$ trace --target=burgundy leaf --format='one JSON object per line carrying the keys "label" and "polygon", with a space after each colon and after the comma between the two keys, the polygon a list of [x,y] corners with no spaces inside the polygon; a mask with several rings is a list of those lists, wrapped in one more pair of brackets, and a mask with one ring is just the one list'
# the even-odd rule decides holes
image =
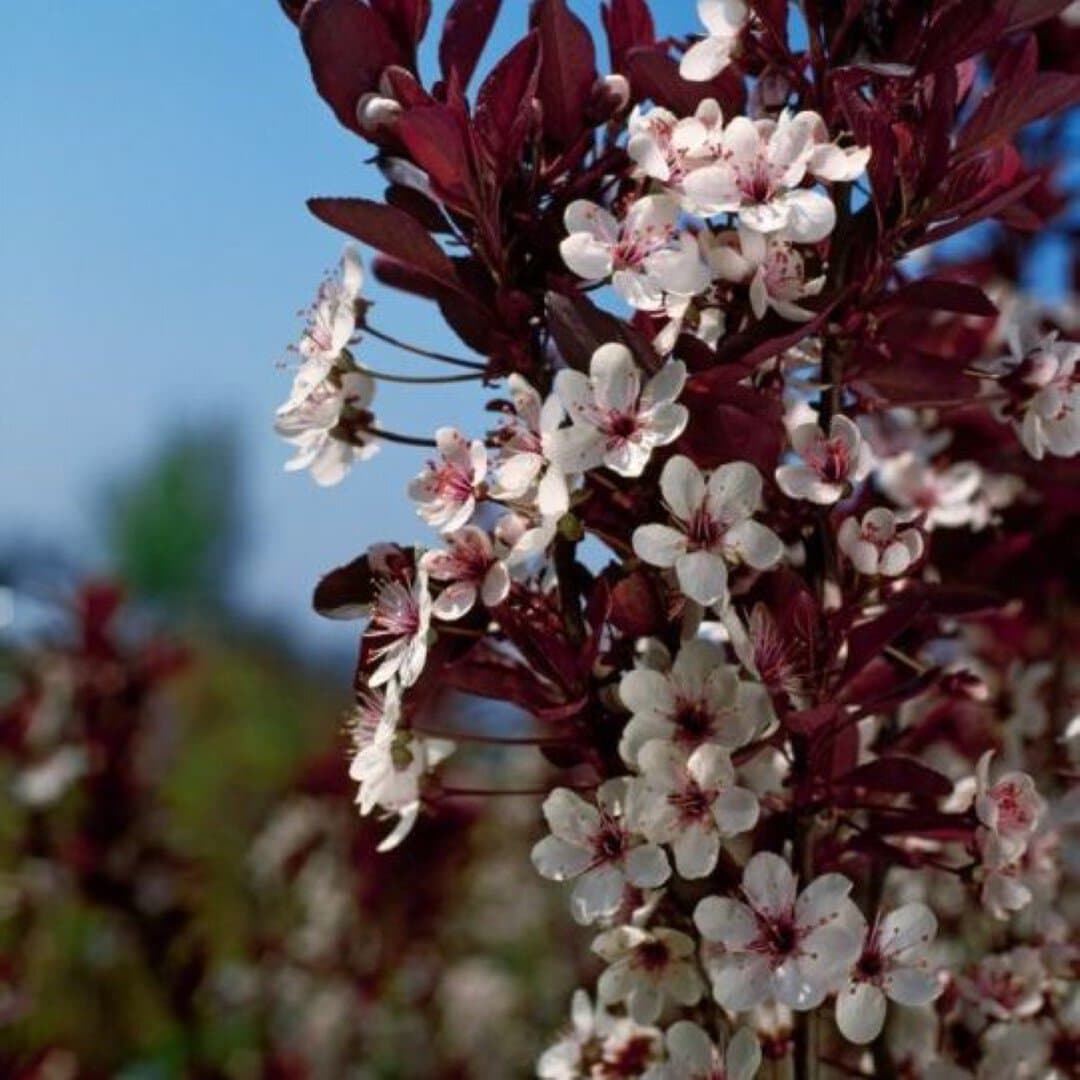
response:
{"label": "burgundy leaf", "polygon": [[601,4],[601,16],[607,36],[612,69],[619,72],[623,69],[626,55],[630,49],[639,46],[652,46],[655,42],[655,27],[651,12],[645,0],[612,0]]}
{"label": "burgundy leaf", "polygon": [[506,701],[534,715],[564,704],[557,689],[541,678],[529,667],[509,654],[494,647],[488,642],[480,641],[459,660],[443,668],[442,676],[447,687],[482,697]]}
{"label": "burgundy leaf", "polygon": [[539,36],[532,31],[501,59],[482,84],[478,92],[475,111],[475,127],[480,144],[495,172],[496,178],[501,180],[520,152],[532,117],[532,102],[537,92],[540,59]]}
{"label": "burgundy leaf", "polygon": [[452,288],[458,283],[452,262],[422,225],[402,210],[363,198],[315,198],[308,201],[308,207],[315,216],[327,224],[408,265],[439,283]]}
{"label": "burgundy leaf", "polygon": [[627,346],[645,371],[654,372],[659,364],[659,358],[647,339],[630,325],[599,308],[580,292],[563,293],[548,291],[545,296],[549,328],[562,357],[568,365],[587,372],[593,352],[603,344],[617,340]]}
{"label": "burgundy leaf", "polygon": [[660,47],[635,47],[626,54],[625,64],[632,84],[634,98],[638,100],[648,98],[679,116],[691,116],[704,98],[714,98],[719,103],[725,117],[734,115],[741,110],[745,101],[745,91],[742,80],[733,68],[726,69],[715,78],[706,82],[693,82],[683,79],[679,73],[679,64]]}
{"label": "burgundy leaf", "polygon": [[887,296],[884,302],[878,306],[878,310],[893,310],[912,307],[955,312],[974,316],[989,317],[998,315],[998,309],[979,287],[971,284],[937,278],[924,278],[909,283]]}
{"label": "burgundy leaf", "polygon": [[1009,0],[1004,5],[1007,28],[1008,32],[1031,27],[1061,14],[1069,7],[1072,0]]}
{"label": "burgundy leaf", "polygon": [[356,111],[357,103],[362,95],[376,89],[380,75],[389,65],[406,63],[406,59],[381,16],[359,0],[308,0],[300,19],[301,39],[318,92],[330,105],[341,123],[360,134]]}
{"label": "burgundy leaf", "polygon": [[688,384],[681,399],[691,412],[691,420],[676,447],[690,455],[700,467],[712,469],[726,462],[738,460],[749,462],[767,477],[773,473],[784,445],[781,405],[778,401],[751,388],[739,385],[727,385],[720,393],[704,390],[697,377]]}
{"label": "burgundy leaf", "polygon": [[954,785],[947,777],[912,758],[892,755],[879,758],[858,767],[835,781],[838,786],[859,787],[895,794],[909,794],[917,797],[932,798],[942,798],[951,794]]}
{"label": "burgundy leaf", "polygon": [[592,37],[584,23],[568,9],[566,0],[535,0],[530,13],[530,25],[539,32],[542,54],[539,78],[539,94],[543,108],[543,124],[545,135],[557,145],[567,146],[576,141],[585,127],[585,113],[597,75]]}
{"label": "burgundy leaf", "polygon": [[284,13],[293,23],[298,25],[305,5],[308,0],[279,0],[279,3]]}
{"label": "burgundy leaf", "polygon": [[877,656],[921,615],[926,607],[926,600],[921,593],[911,591],[893,599],[889,608],[884,614],[856,625],[847,634],[847,659],[840,681],[841,686],[851,677]]}
{"label": "burgundy leaf", "polygon": [[468,86],[492,30],[501,6],[501,0],[455,0],[446,15],[438,52],[439,66],[445,80],[455,73],[459,85],[463,88]]}
{"label": "burgundy leaf", "polygon": [[414,162],[427,173],[436,192],[444,201],[464,211],[473,206],[474,172],[465,132],[454,110],[445,105],[434,104],[411,109],[403,115],[396,125],[395,131],[408,150]]}
{"label": "burgundy leaf", "polygon": [[312,604],[316,612],[328,618],[341,619],[355,619],[366,615],[377,594],[377,579],[372,570],[366,554],[345,565],[334,569],[320,579],[314,590]]}
{"label": "burgundy leaf", "polygon": [[921,73],[931,73],[941,68],[951,66],[988,48],[1000,38],[1006,21],[1005,15],[995,8],[994,0],[964,0],[964,2],[945,7],[934,20],[924,38],[924,48],[917,67]]}
{"label": "burgundy leaf", "polygon": [[370,0],[372,7],[381,15],[403,49],[409,56],[415,66],[416,49],[425,34],[431,15],[431,0]]}
{"label": "burgundy leaf", "polygon": [[964,159],[1007,141],[1023,126],[1080,102],[1080,76],[1059,72],[1041,72],[1032,77],[1020,72],[1018,77],[1005,84],[995,86],[981,101],[960,134],[957,153]]}
{"label": "burgundy leaf", "polygon": [[845,714],[837,704],[827,704],[798,712],[790,712],[783,717],[782,723],[787,730],[797,735],[806,736],[812,736],[828,730],[836,725]]}

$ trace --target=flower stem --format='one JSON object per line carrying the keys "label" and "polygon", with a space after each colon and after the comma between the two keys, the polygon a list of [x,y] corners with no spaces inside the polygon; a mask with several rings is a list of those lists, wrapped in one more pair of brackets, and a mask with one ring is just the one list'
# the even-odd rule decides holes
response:
{"label": "flower stem", "polygon": [[365,427],[364,432],[376,438],[389,442],[407,446],[426,448],[437,448],[437,443],[432,439],[405,435],[374,427]]}
{"label": "flower stem", "polygon": [[387,382],[409,384],[443,384],[475,381],[484,379],[484,374],[479,372],[459,375],[437,376],[406,376],[377,371],[363,366],[362,371],[374,379]]}
{"label": "flower stem", "polygon": [[487,365],[412,345],[374,327],[369,323],[365,322],[360,329],[378,339],[410,353],[450,365],[486,373]]}

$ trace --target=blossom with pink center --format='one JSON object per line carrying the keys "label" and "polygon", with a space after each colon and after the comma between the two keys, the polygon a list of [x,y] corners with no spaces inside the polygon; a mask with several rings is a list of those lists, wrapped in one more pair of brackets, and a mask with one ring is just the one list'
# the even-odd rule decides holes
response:
{"label": "blossom with pink center", "polygon": [[546,451],[549,435],[557,429],[563,418],[562,405],[554,393],[545,400],[531,384],[517,373],[512,373],[507,380],[514,412],[506,417],[492,437],[498,446],[498,457],[493,495],[498,499],[534,501],[543,517],[560,517],[569,507],[568,481],[562,470],[552,464]]}
{"label": "blossom with pink center", "polygon": [[745,866],[741,891],[745,902],[714,896],[703,899],[694,910],[694,923],[707,941],[722,944],[722,951],[711,952],[706,961],[716,1002],[733,1012],[750,1008],[771,998],[798,1011],[814,1008],[841,983],[861,949],[860,914],[848,896],[853,883],[843,875],[832,873],[817,877],[798,895],[796,879],[784,858],[770,852],[758,852]]}
{"label": "blossom with pink center", "polygon": [[838,993],[836,1004],[837,1025],[846,1039],[857,1044],[869,1043],[879,1035],[884,1025],[887,998],[901,1005],[920,1006],[933,1001],[941,992],[941,986],[935,977],[927,972],[924,952],[937,932],[937,921],[932,911],[922,903],[913,902],[896,909],[866,928],[861,951],[851,968],[846,984]]}
{"label": "blossom with pink center", "polygon": [[696,1005],[704,991],[704,986],[694,964],[695,941],[684,933],[661,927],[648,930],[633,926],[621,926],[600,934],[592,943],[592,950],[604,959],[609,965],[599,978],[597,986],[598,1000],[606,1006],[624,1002],[631,1019],[640,1024],[650,1024],[659,1019],[666,999],[683,1006]]}
{"label": "blossom with pink center", "polygon": [[682,78],[691,81],[708,81],[715,77],[729,64],[740,34],[749,17],[748,5],[742,0],[698,0],[697,8],[699,16],[707,31],[707,35],[689,48],[681,60],[679,71]]}
{"label": "blossom with pink center", "polygon": [[396,676],[402,687],[412,686],[419,677],[426,662],[432,603],[428,587],[428,573],[420,567],[411,581],[396,578],[387,580],[380,587],[364,637],[364,661],[376,664],[368,677],[369,686],[376,687],[385,684]]}
{"label": "blossom with pink center", "polygon": [[763,480],[758,470],[747,462],[724,463],[707,477],[689,458],[677,454],[666,462],[660,477],[661,493],[676,525],[650,524],[638,527],[631,538],[635,554],[649,565],[673,569],[682,594],[705,606],[724,601],[727,594],[728,565],[746,564],[759,571],[773,568],[783,556],[783,543],[773,531],[752,518],[761,509]]}
{"label": "blossom with pink center", "polygon": [[977,529],[986,524],[986,512],[977,499],[984,476],[982,470],[975,462],[967,461],[941,467],[934,466],[907,452],[881,461],[874,476],[885,494],[902,508],[917,511],[922,515],[921,525],[927,532],[939,527],[951,528],[969,525]]}
{"label": "blossom with pink center", "polygon": [[1006,952],[989,955],[979,960],[970,974],[958,976],[956,982],[963,998],[992,1020],[1001,1022],[1026,1019],[1040,1013],[1050,984],[1050,975],[1038,949],[1026,946],[1019,946]]}
{"label": "blossom with pink center", "polygon": [[661,1058],[663,1046],[661,1033],[656,1027],[638,1024],[629,1018],[612,1016],[601,1003],[594,1008],[585,990],[577,990],[572,999],[570,1031],[542,1054],[537,1064],[537,1076],[542,1080],[629,1080],[642,1076],[642,1070]]}
{"label": "blossom with pink center", "polygon": [[853,517],[845,518],[838,531],[838,546],[859,573],[869,576],[895,577],[904,574],[923,555],[924,543],[922,533],[916,528],[900,528],[897,516],[887,508],[877,507],[866,512],[861,521]]}
{"label": "blossom with pink center", "polygon": [[640,372],[630,351],[623,344],[611,343],[600,346],[592,355],[589,375],[568,368],[558,372],[554,389],[572,423],[549,434],[549,452],[552,461],[568,473],[579,473],[603,465],[622,476],[635,477],[642,473],[654,449],[677,440],[688,422],[688,409],[676,402],[686,379],[686,367],[681,361],[668,361],[642,388]]}
{"label": "blossom with pink center", "polygon": [[753,1080],[761,1066],[762,1052],[754,1033],[749,1027],[738,1028],[724,1049],[714,1044],[704,1029],[689,1020],[679,1020],[668,1029],[665,1036],[667,1061],[651,1068],[643,1075],[642,1080]]}
{"label": "blossom with pink center", "polygon": [[710,163],[716,156],[723,127],[722,111],[715,99],[705,98],[698,105],[693,116],[680,118],[662,107],[654,107],[646,112],[637,105],[629,118],[627,152],[636,165],[636,174],[660,181],[672,192],[677,192],[685,176],[694,169]]}
{"label": "blossom with pink center", "polygon": [[990,767],[994,752],[988,750],[979,760],[976,767],[975,811],[979,821],[1001,846],[1003,854],[1015,859],[1022,854],[1045,812],[1045,802],[1037,791],[1032,777],[1025,772],[1011,771],[1003,774],[993,783],[990,778]]}
{"label": "blossom with pink center", "polygon": [[487,452],[483,442],[479,440],[468,441],[459,431],[449,426],[436,430],[435,439],[441,457],[436,460],[429,461],[421,473],[408,484],[408,495],[419,504],[417,512],[428,524],[443,531],[453,531],[467,524],[473,515],[487,471]]}
{"label": "blossom with pink center", "polygon": [[315,482],[321,486],[331,486],[340,482],[354,462],[366,460],[378,452],[379,446],[367,430],[374,418],[370,410],[376,386],[369,375],[359,370],[328,369],[317,382],[310,381],[311,370],[305,366],[297,376],[292,395],[278,410],[274,426],[276,432],[297,449],[285,466],[286,471],[309,469]]}
{"label": "blossom with pink center", "polygon": [[624,674],[619,685],[619,696],[632,714],[620,742],[620,754],[629,765],[636,766],[641,748],[652,738],[672,741],[688,754],[703,744],[713,744],[730,749],[744,745],[774,722],[775,716],[767,690],[760,684],[739,680],[737,668],[725,663],[725,654],[720,644],[702,639],[696,639],[683,644],[669,672],[663,672],[646,668],[637,668]]}
{"label": "blossom with pink center", "polygon": [[362,265],[355,245],[349,243],[344,249],[337,274],[326,278],[321,284],[316,297],[307,313],[307,321],[297,348],[304,362],[293,393],[302,391],[305,386],[314,386],[324,377],[340,356],[356,329],[356,303],[360,296],[363,277]]}
{"label": "blossom with pink center", "polygon": [[586,200],[576,200],[567,207],[564,220],[568,235],[559,245],[563,260],[571,271],[590,282],[611,281],[614,288],[630,306],[640,310],[657,311],[663,308],[665,295],[692,296],[704,291],[710,284],[709,270],[702,261],[696,237],[678,229],[679,203],[666,194],[642,197],[632,204],[621,222],[601,206]]}
{"label": "blossom with pink center", "polygon": [[682,185],[688,204],[704,214],[736,213],[741,225],[756,232],[775,234],[796,242],[815,243],[829,235],[835,226],[836,212],[832,200],[820,191],[801,186],[808,175],[823,180],[852,180],[864,170],[869,150],[849,152],[822,141],[823,126],[819,115],[805,111],[794,116],[785,111],[777,120],[734,117],[724,128],[717,161],[689,174]]}
{"label": "blossom with pink center", "polygon": [[570,905],[575,918],[584,925],[612,914],[621,906],[626,888],[652,889],[662,885],[670,875],[669,861],[660,847],[646,841],[631,829],[630,822],[634,817],[633,807],[627,804],[631,795],[626,777],[607,781],[597,789],[595,806],[567,788],[556,788],[545,800],[542,810],[552,833],[537,843],[532,850],[532,862],[541,876],[558,882],[576,879]]}
{"label": "blossom with pink center", "polygon": [[804,499],[819,505],[829,505],[836,502],[848,492],[851,486],[864,480],[873,466],[873,455],[857,427],[847,416],[837,415],[832,418],[827,436],[815,423],[800,424],[790,433],[792,447],[802,460],[800,464],[785,464],[776,468],[775,479],[782,492],[794,499]]}
{"label": "blossom with pink center", "polygon": [[501,604],[510,591],[510,577],[505,560],[498,555],[488,533],[475,526],[467,526],[447,535],[448,548],[427,551],[420,559],[420,565],[434,581],[444,582],[445,586],[433,602],[432,613],[435,617],[450,621],[461,618],[473,608],[479,598],[486,607],[491,608]]}
{"label": "blossom with pink center", "polygon": [[715,273],[724,280],[748,284],[751,309],[757,318],[762,319],[771,308],[785,319],[798,322],[812,319],[815,313],[800,306],[797,301],[819,294],[826,283],[823,275],[807,280],[802,256],[792,244],[775,236],[768,236],[743,227],[708,249],[708,260]]}
{"label": "blossom with pink center", "polygon": [[1035,460],[1042,460],[1046,453],[1056,456],[1070,457],[1080,453],[1080,343],[1056,341],[1056,333],[1040,338],[1028,328],[1014,324],[1008,333],[1012,356],[998,363],[1001,377],[990,390],[997,394],[1003,389],[1009,393],[1009,400],[994,407],[999,419],[1011,421],[1024,448]]}
{"label": "blossom with pink center", "polygon": [[704,743],[688,754],[673,742],[653,739],[644,744],[637,757],[642,776],[633,782],[641,786],[638,825],[649,840],[671,846],[677,873],[686,880],[705,877],[715,868],[721,847],[721,839],[751,830],[757,823],[759,811],[758,801],[754,793],[736,784],[735,771],[728,752],[715,744]]}

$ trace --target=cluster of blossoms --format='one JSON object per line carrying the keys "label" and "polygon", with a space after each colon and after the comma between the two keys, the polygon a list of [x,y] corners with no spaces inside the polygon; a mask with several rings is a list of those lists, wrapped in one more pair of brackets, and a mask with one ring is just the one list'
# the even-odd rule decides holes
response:
{"label": "cluster of blossoms", "polygon": [[[1003,257],[957,268],[937,261],[935,242],[987,218],[1028,231],[1045,204],[1022,201],[1038,181],[1012,144],[1023,126],[1080,94],[1048,71],[1031,107],[1009,110],[1037,62],[1037,43],[1010,4],[985,4],[1018,38],[984,73],[977,15],[949,6],[919,22],[884,4],[834,22],[804,10],[811,47],[796,51],[785,4],[701,0],[706,35],[673,58],[642,0],[619,0],[604,9],[614,72],[600,76],[589,32],[561,0],[533,4],[528,35],[486,77],[471,108],[462,96],[479,54],[450,19],[443,40],[444,79],[429,93],[400,49],[378,54],[371,86],[341,65],[333,3],[310,0],[298,18],[317,86],[346,124],[374,142],[395,196],[385,208],[357,200],[314,200],[315,214],[381,251],[376,276],[437,303],[460,338],[484,358],[476,377],[506,380],[511,399],[490,402],[502,421],[478,438],[444,427],[408,493],[442,544],[430,550],[376,549],[325,578],[315,593],[320,611],[370,614],[357,669],[360,807],[398,814],[397,843],[421,810],[456,795],[435,773],[450,746],[421,725],[430,700],[447,689],[501,702],[532,717],[517,739],[571,775],[551,782],[532,863],[544,878],[572,884],[568,903],[602,965],[594,994],[574,997],[572,1031],[539,1060],[546,1078],[755,1076],[762,1061],[791,1058],[797,1076],[812,1076],[826,1059],[854,1076],[969,1068],[997,1077],[996,1034],[972,1047],[960,969],[987,960],[996,922],[1021,917],[1010,945],[1070,936],[1046,915],[1047,878],[1068,874],[1059,852],[1076,822],[1052,740],[1074,753],[1076,686],[1065,663],[1076,626],[1065,562],[1075,543],[1078,357],[1067,313],[1003,314],[1015,295]],[[1035,1012],[1047,1048],[1033,1077],[1065,1077],[1076,1054],[1075,1006],[1056,982]],[[1041,730],[1018,722],[1008,691],[987,674],[1004,660],[1052,675]],[[432,236],[452,230],[472,254],[451,260]],[[609,285],[621,302],[621,318],[589,298]],[[922,250],[924,277],[912,279],[908,254]],[[1012,361],[997,362],[1002,340],[1014,340]],[[991,779],[992,754],[1009,770]]]}

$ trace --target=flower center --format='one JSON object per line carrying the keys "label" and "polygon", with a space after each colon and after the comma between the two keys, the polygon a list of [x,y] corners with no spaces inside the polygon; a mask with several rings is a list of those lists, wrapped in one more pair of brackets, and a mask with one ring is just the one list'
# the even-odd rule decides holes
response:
{"label": "flower center", "polygon": [[849,472],[851,463],[849,447],[841,439],[822,439],[807,452],[807,463],[827,482],[839,482],[845,480]]}
{"label": "flower center", "polygon": [[602,812],[600,827],[593,837],[593,846],[594,856],[597,863],[604,863],[616,861],[624,854],[628,845],[629,836],[618,821],[606,812]]}
{"label": "flower center", "polygon": [[664,970],[669,964],[671,957],[667,945],[658,940],[651,940],[643,943],[635,949],[632,964],[636,967],[650,973],[656,973]]}

